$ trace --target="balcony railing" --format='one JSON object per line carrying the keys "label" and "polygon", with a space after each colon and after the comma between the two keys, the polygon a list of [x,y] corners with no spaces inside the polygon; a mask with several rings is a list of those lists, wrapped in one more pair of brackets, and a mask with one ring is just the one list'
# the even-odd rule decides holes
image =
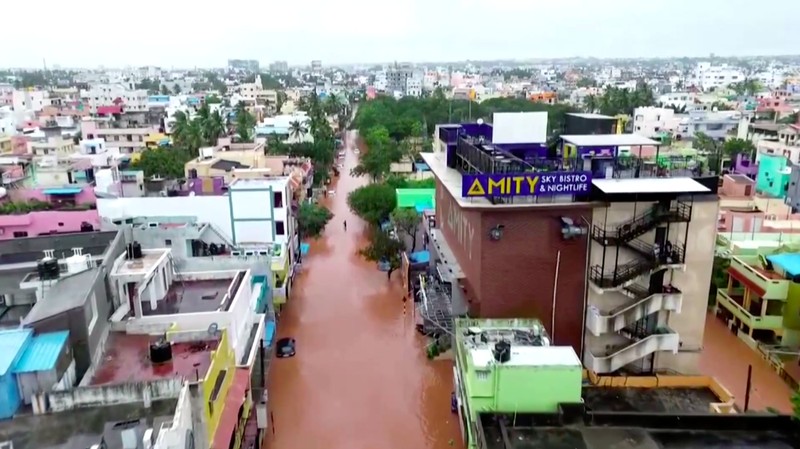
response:
{"label": "balcony railing", "polygon": [[607,351],[605,355],[597,354],[587,351],[584,363],[588,369],[598,374],[614,372],[652,353],[662,351],[669,351],[675,353],[679,350],[680,344],[680,335],[668,328],[661,328],[655,333],[648,335]]}
{"label": "balcony railing", "polygon": [[633,249],[643,257],[617,266],[615,270],[603,273],[601,265],[592,266],[590,270],[590,280],[600,288],[606,289],[610,289],[618,287],[628,283],[641,276],[650,272],[684,264],[684,251],[681,245],[674,245],[670,254],[662,253],[656,254],[652,246],[642,243],[637,243]]}
{"label": "balcony railing", "polygon": [[759,256],[735,256],[730,258],[730,268],[734,270],[751,283],[764,291],[763,298],[770,300],[786,300],[789,289],[790,281],[778,275],[757,267],[760,263]]}
{"label": "balcony railing", "polygon": [[783,316],[758,316],[754,315],[733,299],[722,289],[718,289],[716,299],[718,308],[720,306],[729,311],[745,325],[753,329],[758,329],[777,330],[783,327]]}

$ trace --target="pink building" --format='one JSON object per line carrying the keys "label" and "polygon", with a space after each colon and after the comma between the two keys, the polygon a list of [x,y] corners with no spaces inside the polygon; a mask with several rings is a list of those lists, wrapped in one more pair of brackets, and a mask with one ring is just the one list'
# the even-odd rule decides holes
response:
{"label": "pink building", "polygon": [[734,232],[751,232],[755,233],[772,232],[800,232],[800,221],[796,229],[792,226],[787,224],[800,219],[800,214],[791,214],[791,208],[778,199],[755,196],[755,181],[747,176],[736,174],[723,176],[723,184],[718,191],[720,198],[720,209],[717,228],[719,233]]}
{"label": "pink building", "polygon": [[[29,237],[47,234],[81,232],[90,226],[94,229],[98,229],[100,221],[98,213],[95,208],[96,198],[92,186],[67,186],[55,188],[12,190],[8,192],[8,196],[0,204],[0,240]],[[14,210],[25,211],[26,204],[30,206],[32,201],[49,203],[49,209],[18,213]]]}

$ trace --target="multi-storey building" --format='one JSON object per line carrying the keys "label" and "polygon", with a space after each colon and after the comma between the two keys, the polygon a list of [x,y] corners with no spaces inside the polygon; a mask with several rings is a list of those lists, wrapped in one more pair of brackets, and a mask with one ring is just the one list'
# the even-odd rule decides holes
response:
{"label": "multi-storey building", "polygon": [[123,107],[125,111],[138,112],[143,112],[148,110],[148,94],[146,90],[140,89],[136,89],[133,83],[126,84],[103,84],[92,86],[92,88],[81,92],[81,98],[88,106],[91,113],[97,114],[99,108],[109,106],[119,106]]}
{"label": "multi-storey building", "polygon": [[413,69],[410,63],[397,64],[396,63],[386,71],[386,91],[391,93],[398,92],[403,95],[407,95],[408,83],[409,79],[411,79],[413,75]]}
{"label": "multi-storey building", "polygon": [[81,122],[81,130],[83,138],[88,140],[101,139],[105,141],[108,148],[118,149],[119,153],[130,154],[141,151],[145,149],[147,136],[152,133],[158,132],[158,128],[144,124],[131,124],[127,126],[114,121],[114,119],[109,117],[102,117],[89,120],[85,120]]}
{"label": "multi-storey building", "polygon": [[[590,370],[607,373],[622,369],[655,370],[667,367],[680,371],[694,371],[702,344],[707,293],[714,250],[711,240],[695,237],[714,233],[718,214],[717,179],[686,169],[664,170],[636,150],[646,145],[657,149],[651,159],[658,159],[658,142],[640,136],[623,134],[562,136],[558,157],[552,157],[544,144],[547,121],[515,115],[507,120],[498,114],[491,125],[483,124],[439,125],[439,152],[421,154],[437,178],[436,225],[431,235],[432,259],[450,268],[452,289],[459,289],[469,304],[469,315],[487,318],[539,318],[556,344],[572,346]],[[679,307],[663,299],[666,292],[680,292]]]}
{"label": "multi-storey building", "polygon": [[258,61],[256,60],[228,59],[228,69],[233,70],[238,70],[256,73],[258,73],[260,66]]}
{"label": "multi-storey building", "polygon": [[26,89],[24,90],[15,90],[12,94],[12,107],[15,112],[39,112],[46,106],[52,105],[48,91],[38,90]]}

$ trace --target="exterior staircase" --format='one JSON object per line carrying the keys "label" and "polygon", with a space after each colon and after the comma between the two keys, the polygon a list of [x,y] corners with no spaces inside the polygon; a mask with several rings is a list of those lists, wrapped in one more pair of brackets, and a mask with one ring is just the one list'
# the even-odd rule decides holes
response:
{"label": "exterior staircase", "polygon": [[618,291],[605,293],[605,294],[618,296],[623,304],[607,311],[590,310],[587,316],[586,327],[595,337],[614,332],[619,332],[632,325],[637,321],[651,314],[663,310],[680,312],[682,303],[682,292],[673,287],[661,292],[651,293],[648,287],[637,284],[631,284]]}
{"label": "exterior staircase", "polygon": [[638,277],[669,267],[683,264],[683,248],[679,245],[674,245],[670,254],[661,253],[657,255],[653,246],[637,240],[632,240],[624,245],[636,252],[640,257],[629,262],[617,266],[614,270],[603,272],[599,264],[590,268],[590,280],[598,287],[602,289],[613,289],[630,284]]}
{"label": "exterior staircase", "polygon": [[588,369],[600,374],[614,372],[655,352],[662,351],[678,352],[680,344],[679,335],[669,328],[663,327],[650,334],[636,335],[630,332],[627,336],[631,339],[628,343],[610,348],[602,355],[587,352],[585,364]]}
{"label": "exterior staircase", "polygon": [[687,222],[691,221],[692,207],[690,204],[680,201],[667,208],[657,205],[621,224],[617,225],[611,230],[604,229],[598,226],[594,226],[592,230],[592,238],[604,246],[618,246],[637,238],[656,228],[659,224]]}

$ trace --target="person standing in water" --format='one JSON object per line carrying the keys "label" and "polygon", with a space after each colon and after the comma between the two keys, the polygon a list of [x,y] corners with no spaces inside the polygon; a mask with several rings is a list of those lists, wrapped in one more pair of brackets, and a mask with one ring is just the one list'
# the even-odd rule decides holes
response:
{"label": "person standing in water", "polygon": [[347,230],[347,223],[345,219],[343,222],[343,226],[345,231]]}

